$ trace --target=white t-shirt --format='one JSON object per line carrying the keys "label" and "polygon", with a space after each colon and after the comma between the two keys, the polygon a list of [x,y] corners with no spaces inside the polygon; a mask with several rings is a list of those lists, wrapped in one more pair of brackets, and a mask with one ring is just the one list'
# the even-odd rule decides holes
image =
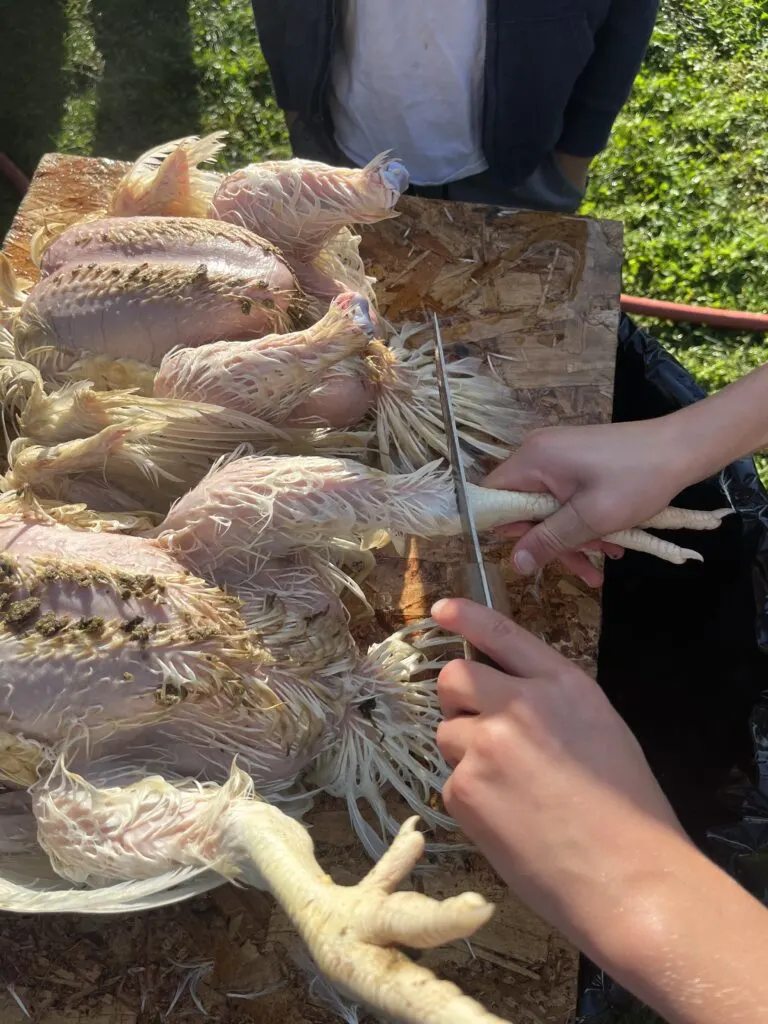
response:
{"label": "white t-shirt", "polygon": [[342,41],[332,63],[331,111],[336,131],[336,143],[349,159],[361,166],[387,149],[405,164],[414,185],[440,185],[482,172],[488,166],[482,151],[481,134],[486,33],[486,0],[346,0]]}

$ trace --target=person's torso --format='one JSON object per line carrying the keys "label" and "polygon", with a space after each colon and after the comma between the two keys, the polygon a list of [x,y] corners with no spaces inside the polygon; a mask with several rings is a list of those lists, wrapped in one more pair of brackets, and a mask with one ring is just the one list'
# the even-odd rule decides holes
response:
{"label": "person's torso", "polygon": [[441,184],[482,172],[487,166],[482,147],[482,116],[486,31],[486,0],[358,0],[346,0],[340,43],[332,64],[330,103],[337,146],[359,166],[388,149],[406,164],[414,184]]}

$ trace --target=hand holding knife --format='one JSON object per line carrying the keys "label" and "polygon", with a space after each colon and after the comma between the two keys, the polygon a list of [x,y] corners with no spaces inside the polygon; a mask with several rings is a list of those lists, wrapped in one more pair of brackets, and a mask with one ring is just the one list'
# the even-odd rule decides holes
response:
{"label": "hand holding knife", "polygon": [[[449,462],[452,471],[466,554],[463,576],[467,596],[475,602],[508,616],[510,608],[507,590],[502,574],[497,566],[486,564],[483,557],[474,520],[468,498],[466,477],[461,452],[460,442],[448,384],[444,348],[437,314],[433,314],[435,334],[435,350],[436,374],[447,441]],[[465,659],[498,667],[484,652],[478,650],[464,640]]]}

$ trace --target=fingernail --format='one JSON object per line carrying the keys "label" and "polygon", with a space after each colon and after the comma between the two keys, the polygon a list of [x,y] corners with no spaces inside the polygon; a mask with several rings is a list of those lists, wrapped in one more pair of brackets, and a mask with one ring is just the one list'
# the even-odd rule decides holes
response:
{"label": "fingernail", "polygon": [[537,566],[533,557],[527,550],[517,551],[514,557],[513,563],[517,571],[522,575],[531,575],[536,572]]}
{"label": "fingernail", "polygon": [[440,599],[432,605],[431,609],[431,613],[432,617],[437,616],[447,603],[447,599]]}

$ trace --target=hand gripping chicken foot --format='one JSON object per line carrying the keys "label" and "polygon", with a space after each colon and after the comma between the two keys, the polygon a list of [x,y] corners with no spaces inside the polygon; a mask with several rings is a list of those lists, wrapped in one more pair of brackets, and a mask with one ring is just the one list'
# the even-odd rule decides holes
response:
{"label": "hand gripping chicken foot", "polygon": [[[450,472],[435,462],[409,474],[390,475],[344,459],[246,456],[210,472],[207,477],[176,504],[156,533],[162,544],[184,559],[193,559],[199,571],[212,569],[231,553],[274,556],[303,547],[321,548],[334,538],[356,539],[367,548],[380,548],[391,540],[401,544],[404,537],[433,538],[460,535],[462,528]],[[701,554],[644,532],[646,528],[715,530],[732,510],[704,511],[668,508],[633,528],[603,538],[627,548],[647,553],[678,565],[690,559],[703,561]],[[561,506],[551,494],[496,490],[468,483],[468,497],[478,531],[485,532],[513,523],[542,521]]]}

